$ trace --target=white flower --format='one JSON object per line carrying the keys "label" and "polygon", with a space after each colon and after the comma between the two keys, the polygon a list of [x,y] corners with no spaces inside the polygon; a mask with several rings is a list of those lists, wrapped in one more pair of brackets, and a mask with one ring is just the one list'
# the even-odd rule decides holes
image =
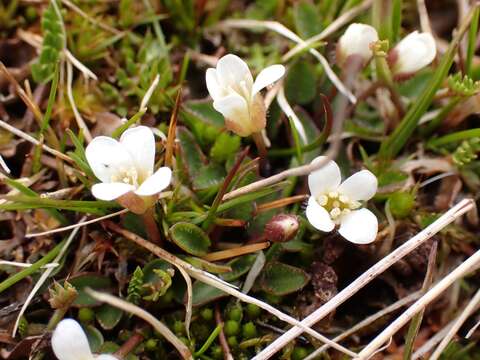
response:
{"label": "white flower", "polygon": [[[321,168],[311,173],[308,178],[308,183],[311,194],[306,210],[307,220],[317,229],[326,232],[332,231],[336,225],[340,225],[339,232],[342,236],[351,242],[358,244],[366,244],[375,240],[378,229],[378,222],[376,216],[369,210],[361,207],[361,201],[366,201],[373,197],[377,190],[377,178],[369,170],[363,170],[354,174],[341,183],[341,174],[338,165],[333,161],[329,161]],[[326,157],[321,156],[314,159],[312,163],[319,161]]]}
{"label": "white flower", "polygon": [[120,141],[104,136],[98,136],[88,145],[85,152],[87,160],[94,174],[102,182],[94,185],[91,190],[93,195],[98,199],[110,201],[115,200],[133,212],[142,213],[155,202],[154,196],[163,190],[170,184],[172,173],[171,169],[167,167],[161,167],[154,173],[155,149],[155,141],[153,133],[148,127],[139,126],[127,130],[122,134]]}
{"label": "white flower", "polygon": [[94,356],[91,351],[86,334],[85,333],[78,322],[72,319],[64,319],[58,323],[51,340],[53,352],[59,360],[118,360],[117,358],[109,354],[105,354]]}
{"label": "white flower", "polygon": [[377,32],[375,28],[369,25],[358,23],[352,23],[347,29],[343,35],[339,39],[337,47],[337,57],[339,64],[343,64],[349,56],[358,55],[362,57],[365,65],[373,57],[373,53],[369,45],[379,40]]}
{"label": "white flower", "polygon": [[216,68],[208,68],[206,74],[206,82],[207,88],[213,100],[213,107],[224,116],[226,128],[241,136],[247,136],[259,132],[266,127],[266,109],[260,91],[264,88],[281,78],[285,74],[285,69],[283,65],[272,65],[262,70],[254,81],[247,64],[237,56],[232,54],[228,54],[218,60]]}
{"label": "white flower", "polygon": [[418,31],[414,31],[401,40],[391,51],[389,55],[389,61],[394,75],[398,77],[410,76],[431,63],[436,58],[436,45],[435,40],[430,33],[419,33]]}

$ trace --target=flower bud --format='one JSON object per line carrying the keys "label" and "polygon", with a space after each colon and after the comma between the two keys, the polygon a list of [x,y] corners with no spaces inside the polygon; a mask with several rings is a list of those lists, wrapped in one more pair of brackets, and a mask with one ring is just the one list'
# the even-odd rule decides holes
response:
{"label": "flower bud", "polygon": [[370,45],[371,44],[379,40],[376,29],[369,25],[358,23],[354,23],[349,26],[345,32],[340,38],[337,45],[337,61],[340,66],[351,56],[359,56],[363,59],[364,65],[369,62],[373,55]]}
{"label": "flower bud", "polygon": [[297,216],[288,214],[280,214],[275,216],[266,224],[264,234],[267,239],[273,242],[285,242],[290,240],[297,234],[299,227],[299,222]]}
{"label": "flower bud", "polygon": [[54,282],[53,287],[49,289],[49,293],[50,297],[49,302],[53,309],[60,309],[67,308],[74,302],[78,295],[77,290],[69,283],[65,281],[64,286],[63,286],[56,282]]}
{"label": "flower bud", "polygon": [[429,33],[419,33],[418,31],[414,31],[401,40],[390,52],[388,56],[388,61],[395,78],[400,79],[408,78],[423,68],[429,65],[434,59],[436,55],[436,44],[433,36]]}
{"label": "flower bud", "polygon": [[272,65],[262,70],[258,75],[254,81],[247,64],[237,56],[232,54],[229,54],[219,59],[216,68],[209,68],[206,73],[206,82],[207,88],[213,100],[213,108],[224,116],[226,128],[240,136],[246,137],[254,133],[258,133],[266,127],[266,110],[263,98],[260,92],[263,89],[283,77],[285,70],[283,65]]}

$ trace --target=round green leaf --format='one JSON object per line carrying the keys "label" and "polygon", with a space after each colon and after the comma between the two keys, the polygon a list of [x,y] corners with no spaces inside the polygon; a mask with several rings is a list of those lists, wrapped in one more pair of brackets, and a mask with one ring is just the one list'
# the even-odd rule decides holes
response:
{"label": "round green leaf", "polygon": [[316,89],[316,84],[317,84],[315,71],[312,65],[304,61],[299,61],[291,67],[288,72],[285,86],[287,98],[291,104],[306,104],[312,101],[317,94]]}
{"label": "round green leaf", "polygon": [[210,240],[207,235],[202,229],[195,225],[190,223],[184,222],[180,222],[173,225],[170,229],[170,233],[172,241],[187,253],[197,256],[203,256],[207,254],[210,244]]}
{"label": "round green leaf", "polygon": [[284,295],[298,291],[306,285],[310,279],[310,277],[306,272],[299,268],[278,262],[269,262],[263,269],[260,283],[263,290],[269,294],[278,295]]}
{"label": "round green leaf", "polygon": [[103,304],[96,312],[96,318],[102,328],[106,330],[110,330],[114,328],[118,324],[122,317],[123,311],[117,308],[107,304]]}

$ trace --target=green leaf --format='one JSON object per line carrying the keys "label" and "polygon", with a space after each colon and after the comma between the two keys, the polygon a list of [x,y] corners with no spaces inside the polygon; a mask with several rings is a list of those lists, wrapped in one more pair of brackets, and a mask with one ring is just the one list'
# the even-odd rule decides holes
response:
{"label": "green leaf", "polygon": [[289,103],[306,104],[312,101],[316,95],[316,74],[313,67],[310,63],[303,61],[298,61],[289,69],[285,83],[286,96],[287,96]]}
{"label": "green leaf", "polygon": [[264,267],[260,281],[261,288],[267,293],[275,295],[286,295],[297,291],[303,288],[307,284],[311,277],[306,272],[299,268],[289,265],[274,261],[275,262],[270,262]]}
{"label": "green leaf", "polygon": [[99,305],[101,303],[94,299],[85,292],[85,288],[91,288],[95,290],[104,291],[108,291],[112,286],[111,280],[107,277],[91,273],[85,273],[69,279],[69,283],[77,290],[78,294],[76,299],[73,304],[73,306],[80,307],[89,307]]}
{"label": "green leaf", "polygon": [[309,2],[303,1],[294,6],[294,17],[296,29],[299,36],[305,39],[309,38],[321,32],[322,30],[322,20],[319,14],[317,7],[313,4]]}
{"label": "green leaf", "polygon": [[206,255],[211,244],[208,236],[202,229],[195,225],[190,223],[184,222],[179,222],[172,226],[169,231],[172,241],[177,245],[183,250],[188,253],[197,256],[202,256]]}
{"label": "green leaf", "polygon": [[193,297],[192,302],[193,306],[200,306],[228,295],[224,292],[202,282],[196,281],[193,285],[192,294],[193,292]]}
{"label": "green leaf", "polygon": [[234,259],[226,264],[231,267],[232,270],[229,272],[221,275],[222,279],[229,282],[237,279],[248,272],[255,261],[257,255],[253,254],[248,254],[250,255],[245,255]]}
{"label": "green leaf", "polygon": [[45,82],[50,80],[53,76],[57,65],[60,59],[60,53],[65,46],[65,39],[64,26],[59,7],[55,0],[52,0],[43,14],[41,24],[43,35],[43,40],[42,47],[39,58],[37,60],[31,67],[33,79],[37,82]]}
{"label": "green leaf", "polygon": [[102,328],[106,330],[110,330],[114,328],[120,321],[123,315],[123,311],[117,308],[107,304],[103,304],[100,308],[96,310],[95,314],[97,320]]}
{"label": "green leaf", "polygon": [[237,152],[240,147],[241,143],[240,137],[235,135],[231,135],[225,132],[219,135],[216,139],[210,151],[210,155],[215,161],[220,162],[224,162],[231,157]]}
{"label": "green leaf", "polygon": [[84,331],[87,336],[90,347],[92,351],[92,352],[96,352],[100,349],[104,342],[104,338],[101,332],[95,327],[91,325],[88,325],[83,327]]}

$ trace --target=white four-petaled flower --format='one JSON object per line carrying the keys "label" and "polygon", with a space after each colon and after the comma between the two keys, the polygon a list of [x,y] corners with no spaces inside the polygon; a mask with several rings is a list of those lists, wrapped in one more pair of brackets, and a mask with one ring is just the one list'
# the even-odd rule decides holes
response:
{"label": "white four-petaled flower", "polygon": [[[340,170],[337,164],[330,160],[324,166],[310,174],[308,178],[308,183],[311,194],[306,210],[307,219],[316,229],[326,232],[330,232],[339,224],[339,233],[346,239],[353,243],[360,244],[365,244],[375,241],[378,229],[378,222],[376,216],[369,210],[361,207],[361,202],[371,199],[377,191],[377,178],[368,170],[359,171],[348,178],[342,183]],[[312,163],[320,161],[326,157],[321,156],[314,159]]]}
{"label": "white four-petaled flower", "polygon": [[122,205],[136,213],[142,213],[155,203],[155,196],[170,184],[172,173],[169,167],[161,167],[154,173],[155,149],[155,140],[152,130],[144,125],[126,130],[118,141],[108,136],[98,136],[88,145],[85,152],[87,160],[94,174],[102,182],[94,185],[91,190],[95,197],[102,200],[116,200]]}
{"label": "white four-petaled flower", "polygon": [[393,74],[397,77],[408,77],[430,64],[436,58],[436,45],[435,40],[430,33],[419,33],[418,31],[414,31],[401,40],[390,52],[388,58]]}
{"label": "white four-petaled flower", "polygon": [[377,32],[375,28],[369,25],[358,23],[354,23],[349,26],[345,32],[340,38],[337,45],[337,60],[339,64],[344,63],[348,57],[356,55],[361,57],[363,59],[363,63],[366,64],[372,58],[373,54],[372,50],[370,47],[371,44],[379,40]]}
{"label": "white four-petaled flower", "polygon": [[53,333],[51,341],[54,354],[60,360],[119,360],[115,357],[108,354],[103,354],[96,356],[92,354],[88,340],[86,335],[79,323],[72,319],[65,319],[60,321]]}
{"label": "white four-petaled flower", "polygon": [[285,74],[285,69],[283,65],[272,65],[262,70],[254,81],[247,64],[237,56],[232,54],[228,54],[219,59],[216,68],[209,68],[206,73],[206,82],[207,88],[213,100],[213,107],[224,116],[226,128],[243,137],[259,132],[264,129],[266,125],[266,109],[260,91],[264,88],[281,78]]}

